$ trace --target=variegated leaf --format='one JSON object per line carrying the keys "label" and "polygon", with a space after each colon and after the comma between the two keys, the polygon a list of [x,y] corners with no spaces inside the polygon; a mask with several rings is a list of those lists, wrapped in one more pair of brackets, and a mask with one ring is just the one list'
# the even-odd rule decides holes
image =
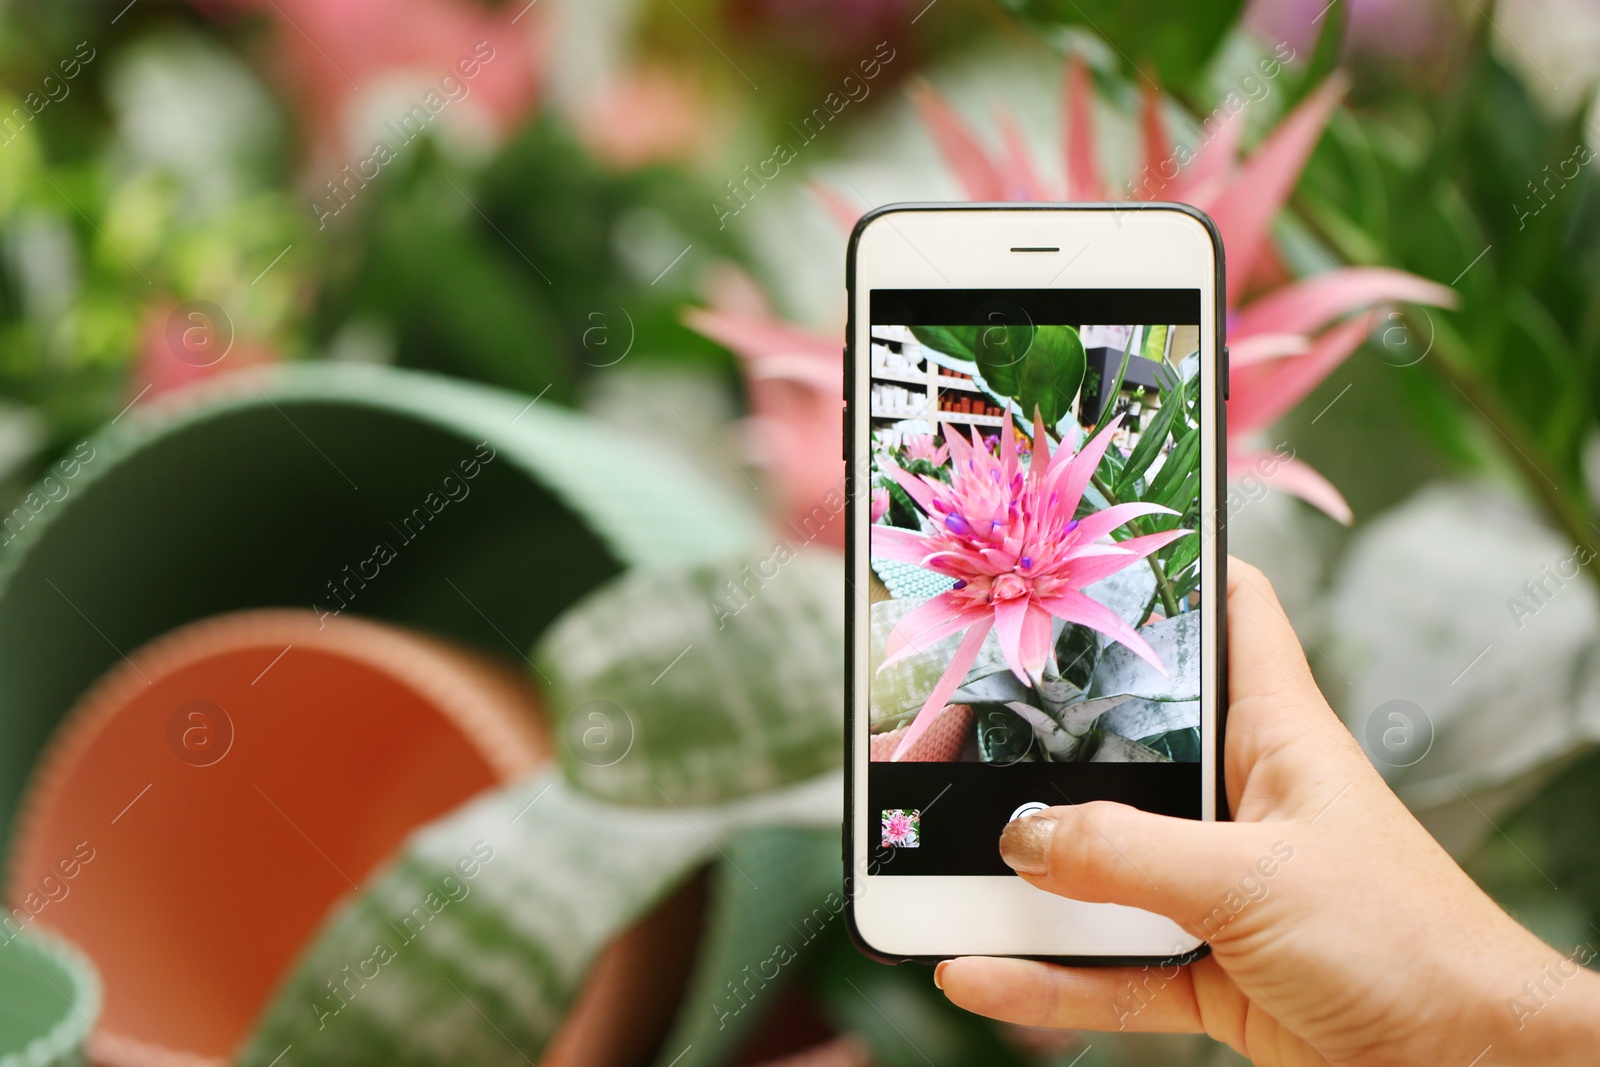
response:
{"label": "variegated leaf", "polygon": [[[270,1067],[291,1047],[296,1065],[517,1066],[536,1061],[555,1036],[600,951],[704,862],[725,853],[736,866],[732,878],[773,899],[717,904],[743,927],[773,928],[779,915],[791,922],[810,909],[822,881],[794,887],[795,872],[781,865],[770,873],[761,863],[771,850],[747,853],[729,844],[763,826],[823,827],[832,839],[840,814],[840,781],[835,773],[757,798],[717,806],[646,809],[618,806],[587,797],[552,771],[474,802],[416,834],[395,862],[332,917],[281,989],[239,1060],[241,1067]],[[732,976],[701,973],[697,986]]]}
{"label": "variegated leaf", "polygon": [[608,583],[572,607],[545,633],[533,660],[548,685],[552,714],[564,724],[563,766],[570,780],[592,793],[617,802],[650,805],[706,803],[776,787],[838,765],[842,755],[844,581],[839,556],[827,551],[794,551],[781,544],[761,560],[734,559],[686,567],[636,569]]}

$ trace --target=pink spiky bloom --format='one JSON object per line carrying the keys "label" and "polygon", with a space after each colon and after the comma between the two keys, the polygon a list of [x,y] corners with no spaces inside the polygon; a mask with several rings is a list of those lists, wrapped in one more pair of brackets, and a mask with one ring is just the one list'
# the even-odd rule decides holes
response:
{"label": "pink spiky bloom", "polygon": [[934,446],[934,435],[928,434],[908,435],[904,442],[904,449],[908,460],[923,460],[935,467],[943,466],[949,454],[949,445]]}
{"label": "pink spiky bloom", "polygon": [[1051,456],[1042,419],[1035,415],[1033,461],[1025,468],[1019,461],[1013,424],[1008,412],[998,454],[955,433],[948,437],[953,459],[951,483],[890,467],[891,474],[928,516],[933,528],[928,534],[879,525],[871,533],[871,555],[913,564],[956,579],[955,586],[908,613],[888,636],[883,667],[964,630],[964,639],[891,758],[898,760],[938,716],[973,665],[986,637],[993,629],[1009,668],[1023,682],[1034,685],[1053,658],[1053,618],[1089,627],[1130,649],[1165,675],[1167,671],[1145,640],[1114,611],[1083,593],[1082,588],[1122,570],[1191,531],[1179,528],[1113,543],[1102,540],[1134,517],[1176,513],[1155,503],[1123,503],[1076,519],[1077,506],[1121,419],[1117,416],[1075,455],[1064,445]]}
{"label": "pink spiky bloom", "polygon": [[[1228,408],[1228,467],[1230,479],[1251,472],[1348,524],[1351,509],[1336,488],[1307,464],[1260,447],[1251,440],[1297,404],[1362,343],[1372,324],[1371,314],[1355,314],[1395,301],[1453,307],[1456,295],[1448,288],[1406,272],[1383,268],[1338,268],[1303,280],[1285,281],[1271,241],[1271,225],[1285,204],[1346,86],[1336,74],[1292,111],[1247,157],[1241,157],[1242,110],[1206,127],[1208,139],[1182,160],[1166,134],[1159,96],[1147,91],[1142,124],[1144,163],[1120,199],[1184,201],[1209,213],[1222,235],[1227,257],[1227,335],[1232,367]],[[1012,116],[1002,111],[997,118],[1003,149],[993,157],[945,99],[924,82],[911,93],[939,150],[971,199],[984,201],[1105,200],[1109,197],[1094,139],[1091,83],[1081,59],[1071,60],[1066,79],[1064,186],[1052,186],[1040,177]],[[853,226],[854,214],[839,197],[823,196],[830,213]]]}
{"label": "pink spiky bloom", "polygon": [[883,821],[883,837],[889,843],[895,845],[903,844],[910,839],[912,832],[912,825],[909,817],[901,812],[897,812]]}

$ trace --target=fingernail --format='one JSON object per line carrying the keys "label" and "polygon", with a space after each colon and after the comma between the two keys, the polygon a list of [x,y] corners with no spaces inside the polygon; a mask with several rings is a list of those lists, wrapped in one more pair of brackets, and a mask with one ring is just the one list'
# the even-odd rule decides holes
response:
{"label": "fingernail", "polygon": [[1013,820],[1006,825],[1000,838],[999,849],[1002,859],[1017,872],[1029,874],[1046,874],[1049,868],[1049,852],[1051,840],[1057,821],[1053,815],[1035,814]]}
{"label": "fingernail", "polygon": [[936,965],[933,975],[933,980],[936,987],[942,991],[943,987],[941,977],[943,971],[948,965],[948,961],[942,961]]}

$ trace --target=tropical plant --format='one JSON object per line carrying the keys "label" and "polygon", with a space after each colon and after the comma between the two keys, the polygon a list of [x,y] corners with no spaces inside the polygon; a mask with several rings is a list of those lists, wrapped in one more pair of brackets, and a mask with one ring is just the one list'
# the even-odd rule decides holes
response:
{"label": "tropical plant", "polygon": [[[1130,525],[1138,519],[1182,519],[1183,512],[1152,500],[1113,501],[1112,486],[1131,485],[1155,460],[1168,437],[1173,415],[1164,411],[1133,456],[1104,461],[1122,416],[1113,418],[1077,452],[1060,445],[1052,455],[1045,414],[1035,408],[1030,463],[1021,466],[1015,426],[1008,411],[998,442],[998,455],[977,438],[949,437],[953,459],[950,483],[888,465],[889,474],[916,503],[924,519],[923,532],[879,526],[872,531],[873,557],[926,568],[954,580],[953,586],[902,615],[888,635],[880,663],[884,669],[907,657],[926,653],[945,638],[964,633],[891,756],[899,760],[934,723],[971,672],[992,629],[1014,681],[1040,692],[1050,710],[1029,721],[1054,756],[1070,756],[1094,716],[1082,707],[1070,726],[1060,719],[1067,704],[1079,702],[1087,690],[1063,679],[1055,650],[1063,639],[1071,647],[1080,627],[1122,645],[1163,677],[1170,671],[1138,630],[1149,610],[1130,620],[1083,592],[1193,532],[1169,521],[1166,528],[1142,534]],[[1162,494],[1172,485],[1192,499],[1199,482],[1189,477],[1197,457],[1193,431],[1163,462]],[[1169,611],[1178,614],[1169,579],[1157,564],[1149,567],[1153,582],[1164,584]],[[1091,497],[1091,480],[1104,466],[1105,474]],[[1052,620],[1070,624],[1059,640]],[[1118,530],[1124,538],[1108,545],[1101,540]],[[1081,652],[1066,665],[1069,671],[1084,661]]]}

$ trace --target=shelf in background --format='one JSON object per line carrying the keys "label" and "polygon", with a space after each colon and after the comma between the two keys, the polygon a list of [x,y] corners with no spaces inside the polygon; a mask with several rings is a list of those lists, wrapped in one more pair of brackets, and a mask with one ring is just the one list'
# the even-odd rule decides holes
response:
{"label": "shelf in background", "polygon": [[1002,426],[1004,422],[1004,416],[992,416],[969,413],[946,411],[942,410],[937,413],[938,420],[944,422],[991,426]]}
{"label": "shelf in background", "polygon": [[972,380],[955,378],[951,376],[941,374],[934,379],[939,387],[974,392],[980,392],[979,387]]}
{"label": "shelf in background", "polygon": [[870,372],[872,380],[882,380],[905,384],[911,384],[925,387],[927,383],[927,377],[925,373],[893,371],[874,367]]}

